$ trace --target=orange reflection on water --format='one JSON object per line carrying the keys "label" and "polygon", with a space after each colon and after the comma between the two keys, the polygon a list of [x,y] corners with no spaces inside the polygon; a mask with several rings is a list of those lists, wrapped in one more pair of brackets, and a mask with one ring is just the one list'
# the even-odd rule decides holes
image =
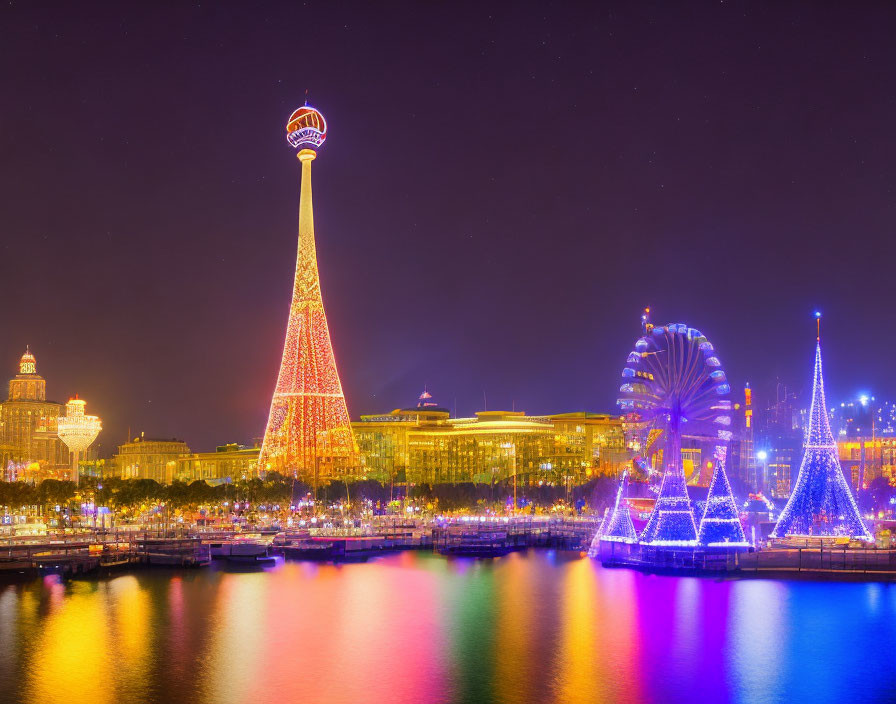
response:
{"label": "orange reflection on water", "polygon": [[560,627],[559,643],[553,663],[555,675],[554,687],[557,703],[642,702],[642,695],[637,668],[638,643],[637,620],[637,605],[632,597],[632,572],[622,570],[612,574],[604,572],[600,581],[594,563],[586,558],[568,563],[564,568],[559,617]]}
{"label": "orange reflection on water", "polygon": [[199,687],[202,701],[227,703],[256,701],[256,693],[263,685],[265,664],[264,657],[266,642],[265,635],[270,581],[264,572],[246,574],[222,574],[216,595],[215,618]]}
{"label": "orange reflection on water", "polygon": [[500,702],[510,704],[527,703],[532,701],[535,662],[536,640],[540,635],[533,627],[533,617],[537,608],[545,608],[537,602],[537,587],[534,571],[527,568],[524,556],[516,553],[505,558],[501,566],[502,576],[497,585],[498,598],[494,601],[497,609],[495,655],[495,689]]}
{"label": "orange reflection on water", "polygon": [[603,684],[600,671],[599,658],[595,657],[597,638],[597,616],[595,604],[597,597],[590,561],[580,560],[568,565],[565,570],[561,590],[559,647],[554,660],[553,667],[556,674],[555,688],[557,701],[571,704],[580,702],[589,704],[604,700]]}
{"label": "orange reflection on water", "polygon": [[69,704],[102,704],[116,701],[114,689],[108,686],[113,676],[109,626],[104,600],[96,596],[97,584],[76,582],[62,595],[67,589],[59,583],[46,585],[52,607],[42,620],[34,635],[35,639],[26,654],[24,692],[25,701],[41,704],[62,698]]}

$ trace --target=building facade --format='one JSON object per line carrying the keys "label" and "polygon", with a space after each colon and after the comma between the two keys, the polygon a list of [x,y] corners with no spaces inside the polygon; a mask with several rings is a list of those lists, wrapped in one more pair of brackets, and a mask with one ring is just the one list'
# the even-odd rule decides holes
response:
{"label": "building facade", "polygon": [[260,446],[249,447],[232,443],[217,447],[214,452],[194,453],[178,457],[176,464],[175,479],[188,483],[199,480],[211,483],[231,481],[254,478],[258,475],[258,466]]}
{"label": "building facade", "polygon": [[414,408],[398,409],[386,414],[362,416],[352,427],[360,450],[363,475],[383,482],[442,483],[492,483],[512,478],[524,483],[578,484],[597,474],[613,474],[625,464],[627,455],[621,419],[615,416],[582,412],[531,417],[520,411],[483,411],[470,418],[451,418],[448,410],[429,403],[422,403]]}
{"label": "building facade", "polygon": [[170,484],[175,478],[178,460],[185,455],[189,455],[190,450],[185,442],[175,439],[160,439],[146,438],[142,434],[129,442],[120,445],[117,454],[112,458],[116,473],[123,479],[151,479],[163,484]]}
{"label": "building facade", "polygon": [[840,462],[847,480],[854,487],[858,487],[861,479],[863,489],[868,487],[873,480],[880,477],[885,477],[891,485],[896,486],[896,437],[889,437],[839,439],[837,443]]}
{"label": "building facade", "polygon": [[70,452],[57,435],[57,420],[64,411],[64,405],[46,399],[46,380],[38,374],[35,356],[27,348],[20,360],[18,374],[9,381],[8,399],[0,403],[0,461],[8,476],[10,467],[15,468],[15,478],[38,479],[55,476],[70,466]]}

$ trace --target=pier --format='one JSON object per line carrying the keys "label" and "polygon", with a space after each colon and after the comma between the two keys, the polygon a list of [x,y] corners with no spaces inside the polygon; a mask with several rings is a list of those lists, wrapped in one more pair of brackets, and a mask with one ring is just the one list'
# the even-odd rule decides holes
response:
{"label": "pier", "polygon": [[656,574],[686,574],[732,578],[749,578],[754,577],[788,579],[794,578],[834,580],[896,581],[896,550],[880,548],[807,541],[803,544],[773,544],[759,549],[726,547],[656,547],[601,540],[598,556],[604,567],[623,567]]}

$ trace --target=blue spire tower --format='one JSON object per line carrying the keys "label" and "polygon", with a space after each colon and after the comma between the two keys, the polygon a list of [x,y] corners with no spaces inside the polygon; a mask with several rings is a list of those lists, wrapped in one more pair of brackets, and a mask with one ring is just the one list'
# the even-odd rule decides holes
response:
{"label": "blue spire tower", "polygon": [[[868,541],[873,539],[861,518],[856,504],[840,466],[836,444],[830,427],[825,398],[820,345],[820,324],[819,320],[815,359],[812,401],[804,455],[793,491],[770,537],[781,538],[791,535],[803,537],[850,537]],[[820,319],[820,314],[816,312],[816,319]]]}
{"label": "blue spire tower", "polygon": [[712,547],[719,546],[746,547],[750,545],[745,538],[736,504],[734,500],[723,462],[719,460],[716,464],[709,488],[705,509],[700,524],[698,538],[700,544]]}

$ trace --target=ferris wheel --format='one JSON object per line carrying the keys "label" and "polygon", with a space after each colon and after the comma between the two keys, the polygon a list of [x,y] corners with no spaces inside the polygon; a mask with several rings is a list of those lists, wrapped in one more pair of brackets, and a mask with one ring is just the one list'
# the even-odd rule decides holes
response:
{"label": "ferris wheel", "polygon": [[639,454],[634,464],[650,475],[662,475],[664,467],[654,467],[650,459],[665,445],[665,463],[680,462],[683,437],[702,445],[711,445],[715,461],[724,461],[728,442],[732,438],[730,387],[720,361],[711,342],[698,330],[683,324],[651,325],[647,308],[642,318],[643,335],[636,342],[623,370],[618,402],[626,426],[632,435],[635,449]]}

